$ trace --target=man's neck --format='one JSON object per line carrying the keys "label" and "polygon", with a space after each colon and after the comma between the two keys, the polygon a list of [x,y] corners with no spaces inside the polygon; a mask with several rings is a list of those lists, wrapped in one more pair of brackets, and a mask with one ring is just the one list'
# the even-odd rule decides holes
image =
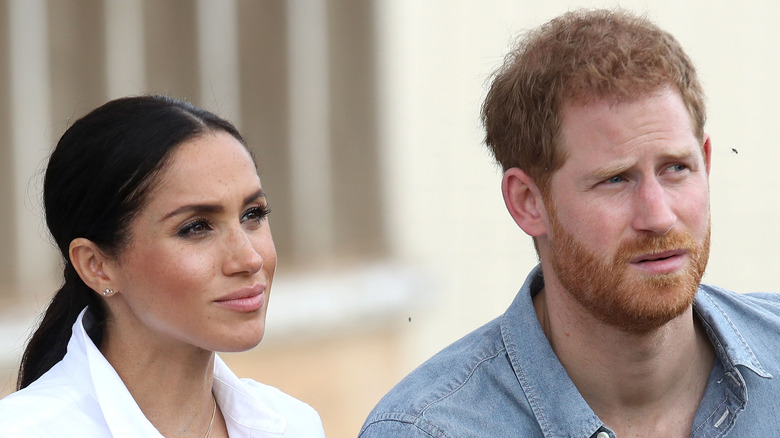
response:
{"label": "man's neck", "polygon": [[555,353],[585,400],[604,423],[623,437],[662,433],[666,436],[689,436],[692,423],[704,392],[714,357],[714,351],[704,331],[694,316],[692,308],[655,331],[643,334],[630,333],[603,323],[578,306],[565,291],[543,290],[534,297],[534,305],[542,327]]}

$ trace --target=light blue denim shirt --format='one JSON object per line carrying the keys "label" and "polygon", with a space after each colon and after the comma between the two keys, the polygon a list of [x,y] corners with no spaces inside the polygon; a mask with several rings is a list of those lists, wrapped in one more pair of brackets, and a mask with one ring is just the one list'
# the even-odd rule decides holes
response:
{"label": "light blue denim shirt", "polygon": [[[603,438],[616,436],[593,412],[566,373],[543,333],[532,303],[532,296],[544,287],[541,269],[537,266],[531,273],[506,313],[454,343],[427,361],[403,380],[381,400],[368,417],[360,433],[360,438],[417,437],[551,437]],[[715,287],[701,285],[694,302],[695,313],[705,327],[717,354],[702,401],[696,414],[691,433],[691,437],[780,437],[780,380],[772,377],[780,375],[780,294],[738,294]]]}

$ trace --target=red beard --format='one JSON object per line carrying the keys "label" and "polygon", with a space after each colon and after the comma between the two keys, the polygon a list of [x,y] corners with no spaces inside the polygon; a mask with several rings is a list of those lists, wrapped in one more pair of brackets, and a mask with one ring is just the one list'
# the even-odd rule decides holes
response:
{"label": "red beard", "polygon": [[[628,332],[639,334],[653,331],[686,311],[693,301],[708,261],[710,241],[710,230],[709,225],[703,242],[698,242],[689,234],[673,230],[662,236],[645,235],[635,240],[622,243],[612,260],[603,260],[586,248],[565,230],[551,206],[550,255],[552,266],[561,284],[576,301],[594,317],[603,322]],[[653,275],[632,271],[629,260],[639,255],[681,248],[687,250],[690,261],[686,267],[673,273]]]}

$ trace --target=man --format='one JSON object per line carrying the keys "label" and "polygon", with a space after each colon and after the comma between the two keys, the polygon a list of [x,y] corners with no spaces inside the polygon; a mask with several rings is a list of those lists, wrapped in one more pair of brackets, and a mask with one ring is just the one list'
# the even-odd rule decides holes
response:
{"label": "man", "polygon": [[502,186],[506,206],[519,227],[534,239],[540,261],[505,314],[453,344],[419,367],[384,397],[365,422],[360,437],[703,437],[780,437],[780,309],[780,297],[771,294],[746,296],[699,284],[708,260],[710,233],[708,174],[710,170],[711,142],[704,130],[705,115],[704,96],[693,65],[676,40],[647,20],[621,11],[579,11],[566,13],[528,34],[496,74],[483,107],[486,142],[505,171]]}

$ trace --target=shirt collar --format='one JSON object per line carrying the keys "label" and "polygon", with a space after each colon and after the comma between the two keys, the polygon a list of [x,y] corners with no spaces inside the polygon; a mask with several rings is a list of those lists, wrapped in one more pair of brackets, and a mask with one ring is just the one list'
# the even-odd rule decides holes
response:
{"label": "shirt collar", "polygon": [[542,289],[544,283],[540,266],[536,266],[528,276],[520,291],[507,311],[501,318],[501,330],[507,352],[516,376],[540,425],[546,436],[591,436],[603,426],[603,422],[598,418],[580,394],[556,356],[543,332],[532,303],[532,297]]}
{"label": "shirt collar", "polygon": [[[574,385],[552,349],[542,330],[532,302],[532,297],[544,287],[541,265],[531,271],[517,296],[501,320],[501,330],[510,360],[517,378],[540,425],[547,436],[591,436],[605,425],[595,414]],[[701,285],[694,301],[695,313],[705,326],[719,358],[726,367],[744,366],[763,378],[773,377],[761,364],[751,348],[748,341],[739,330],[738,326],[718,302],[723,302],[723,297],[716,301],[713,295],[726,293],[711,286]],[[739,312],[731,312],[738,317]]]}
{"label": "shirt collar", "polygon": [[[764,368],[750,346],[750,342],[739,329],[740,323],[740,313],[735,309],[731,312],[724,311],[723,306],[728,306],[730,301],[725,291],[712,286],[701,285],[693,303],[694,310],[707,331],[709,337],[716,351],[718,357],[727,369],[737,366],[743,366],[763,378],[772,378],[771,374]],[[715,295],[720,295],[719,300],[715,299]]]}
{"label": "shirt collar", "polygon": [[[65,372],[87,391],[91,393],[98,402],[104,419],[113,436],[124,436],[163,437],[154,426],[145,416],[110,363],[104,357],[87,333],[94,324],[93,315],[84,308],[75,322],[66,357],[62,362]],[[248,391],[248,383],[237,377],[219,356],[215,356],[213,391],[227,423],[231,436],[264,437],[269,435],[280,436],[287,428],[287,420]]]}
{"label": "shirt collar", "polygon": [[[89,336],[87,331],[94,323],[92,315],[85,308],[80,314],[73,327],[72,336],[68,346],[68,353],[63,361],[65,366],[74,365],[87,368],[67,370],[69,375],[77,375],[85,386],[86,390],[92,393],[98,402],[104,419],[113,436],[124,436],[163,437],[145,416],[114,369],[102,354]],[[85,357],[87,363],[67,359]]]}
{"label": "shirt collar", "polygon": [[238,430],[254,430],[270,434],[276,434],[281,435],[287,427],[287,419],[268,406],[247,390],[248,383],[244,380],[238,378],[229,368],[220,357],[216,355],[215,362],[213,390],[221,410],[229,424],[230,434],[232,438]]}

